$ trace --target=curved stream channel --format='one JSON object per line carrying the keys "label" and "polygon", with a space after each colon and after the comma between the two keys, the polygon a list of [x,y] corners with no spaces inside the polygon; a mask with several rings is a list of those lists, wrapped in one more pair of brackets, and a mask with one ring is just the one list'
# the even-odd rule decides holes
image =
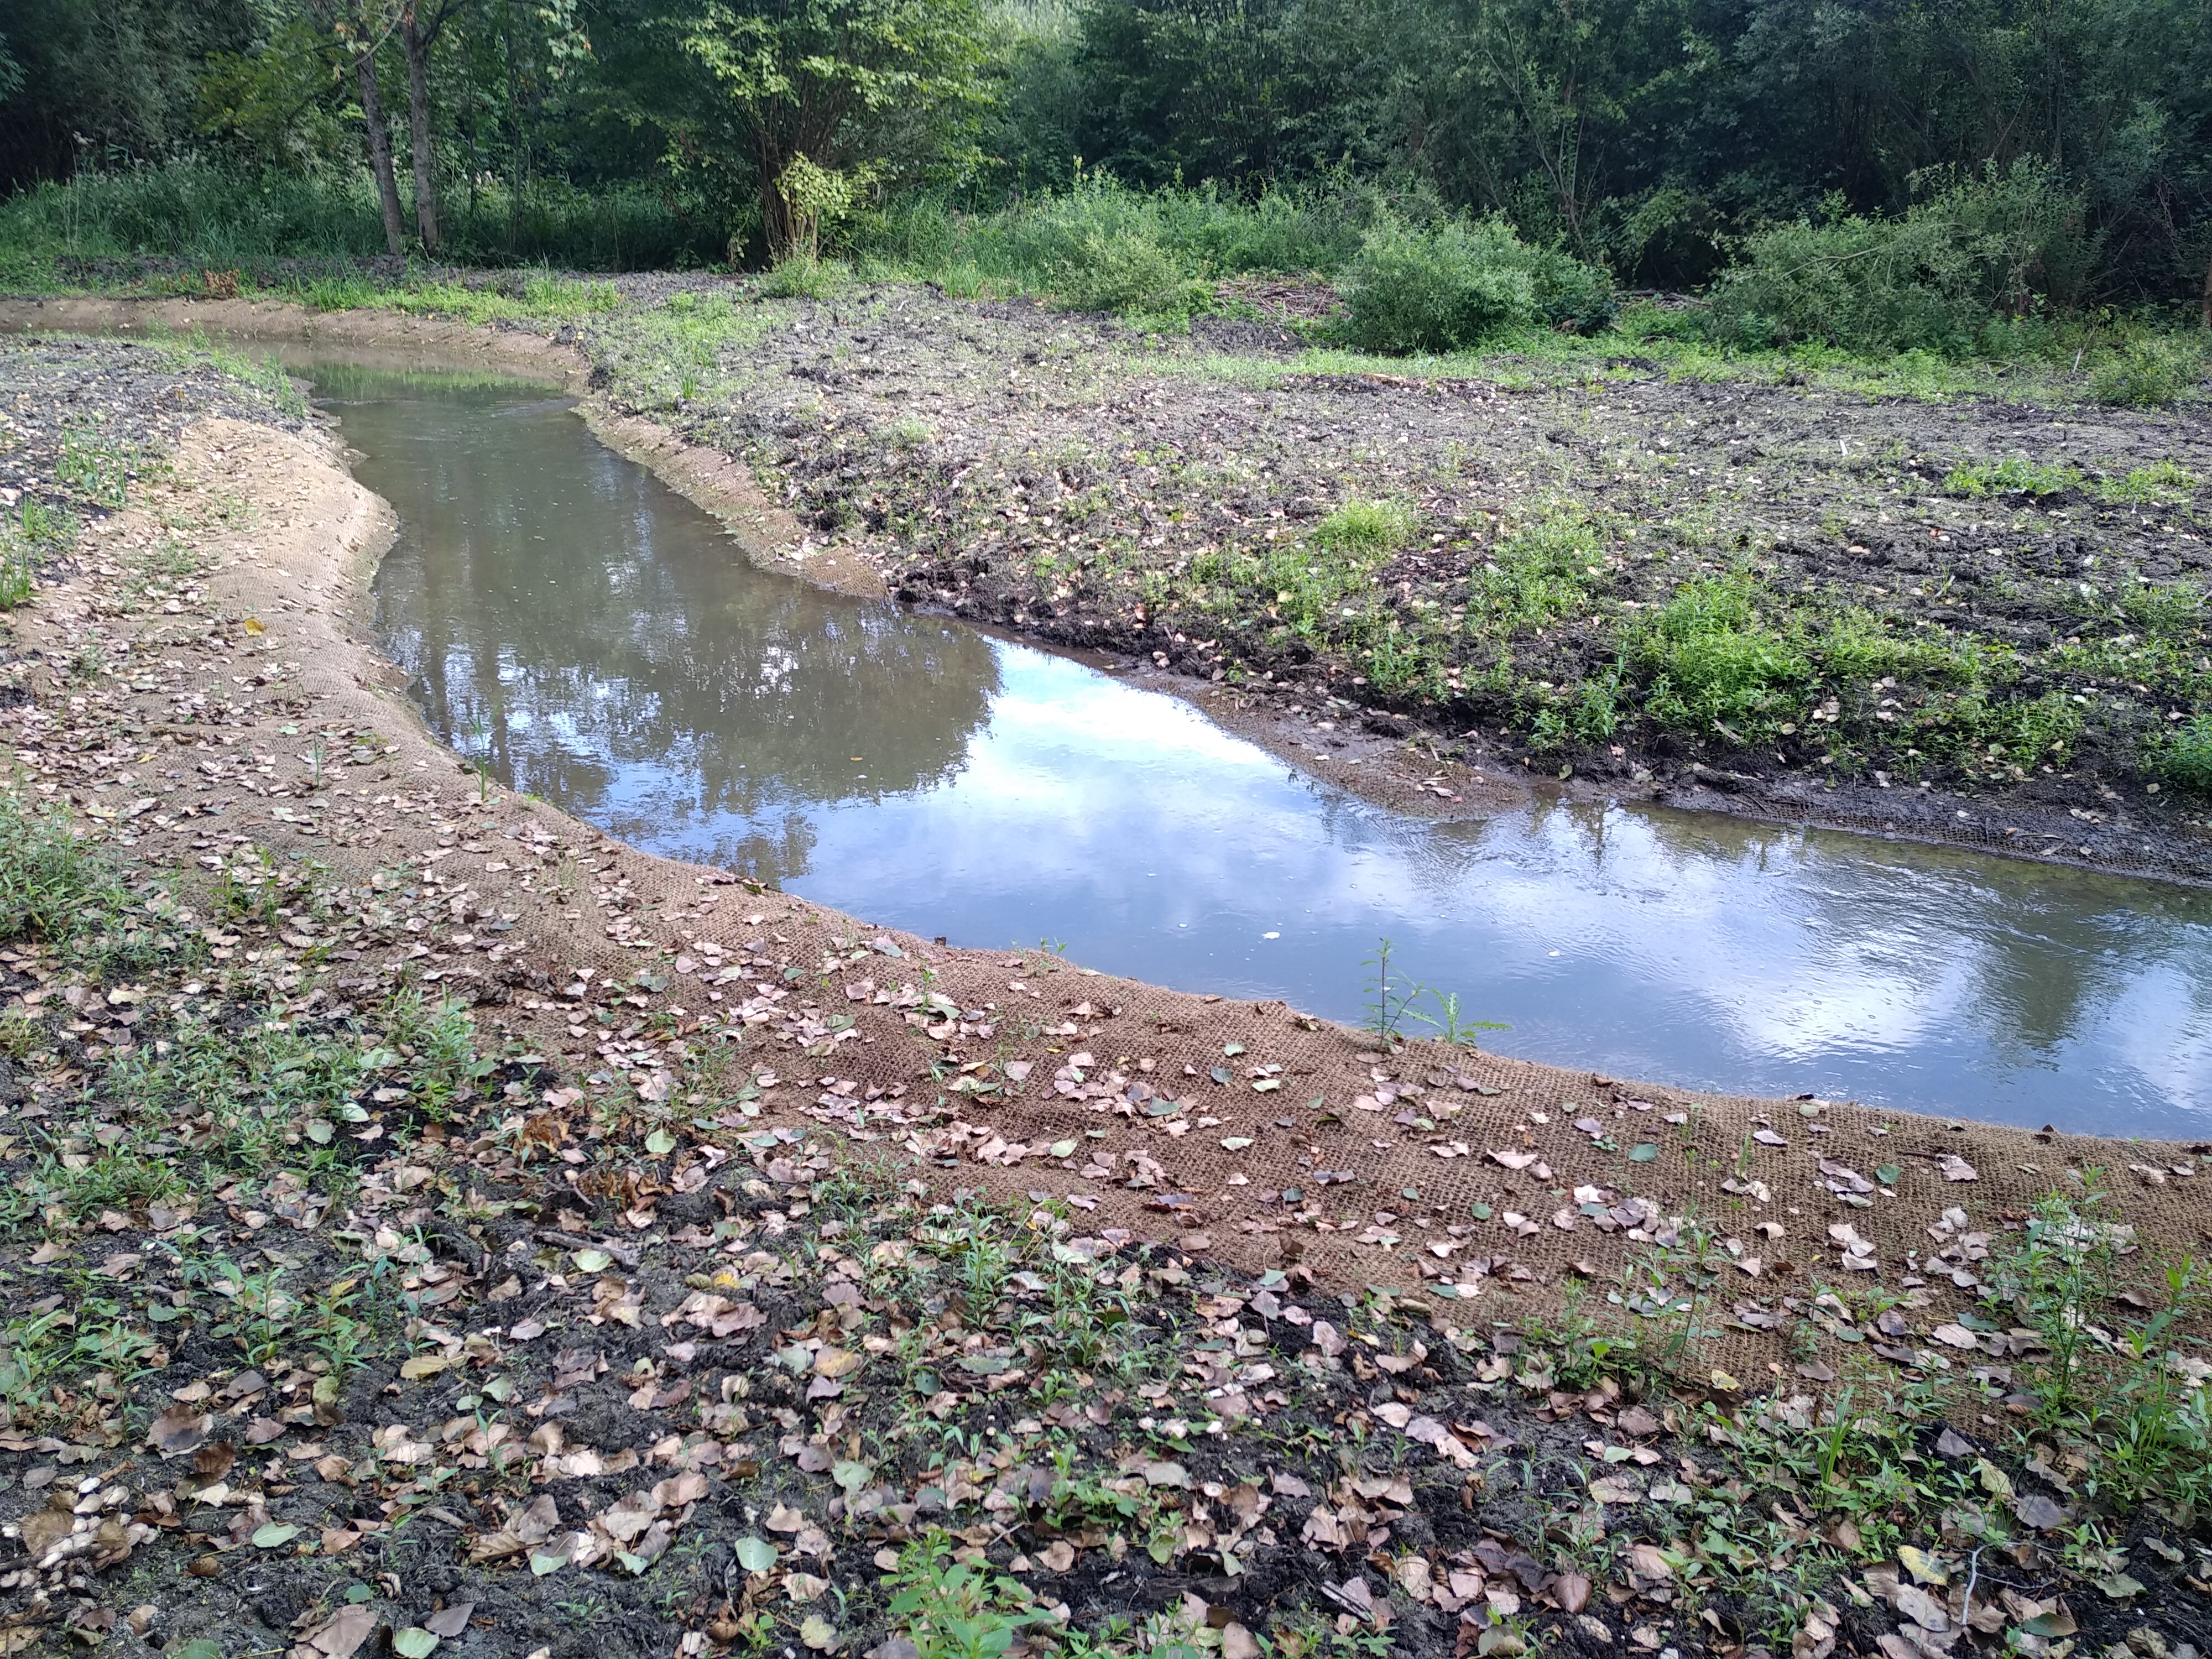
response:
{"label": "curved stream channel", "polygon": [[397,508],[402,532],[377,581],[378,627],[432,728],[495,774],[635,845],[744,872],[879,924],[989,948],[1056,939],[1081,963],[1167,985],[1267,999],[1354,1022],[1364,1017],[1364,960],[1387,934],[1403,973],[1457,994],[1466,1016],[1504,1022],[1486,1047],[1613,1073],[1763,1095],[1814,1094],[2096,1133],[2191,1137],[2212,1131],[2212,894],[1902,842],[1624,806],[1542,805],[1488,820],[1440,823],[1395,815],[1321,786],[1171,697],[944,619],[826,592],[750,566],[712,517],[592,437],[567,400],[517,383],[308,363],[305,369],[358,452],[357,475]]}

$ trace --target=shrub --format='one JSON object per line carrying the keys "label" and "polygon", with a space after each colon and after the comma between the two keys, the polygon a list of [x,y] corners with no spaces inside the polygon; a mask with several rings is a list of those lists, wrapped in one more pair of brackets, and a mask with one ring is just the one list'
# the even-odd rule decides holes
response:
{"label": "shrub", "polygon": [[2092,376],[2088,392],[2095,401],[2114,406],[2160,407],[2172,403],[2196,387],[2203,372],[2203,358],[2194,348],[2177,342],[2148,340],[2132,342],[2100,365]]}
{"label": "shrub", "polygon": [[1993,164],[1978,177],[1932,171],[1914,177],[1915,188],[1936,191],[1896,219],[1837,216],[1820,225],[1802,220],[1752,236],[1745,259],[1717,283],[1708,315],[1711,331],[1734,344],[1759,348],[1820,342],[1857,351],[1889,353],[1920,349],[1960,357],[1976,352],[1999,316],[2021,317],[2042,302],[2067,306],[2075,298],[2094,251],[2081,228],[2082,200],[2063,190],[2048,164],[2026,160],[2001,173]]}
{"label": "shrub", "polygon": [[1596,328],[1610,319],[1614,307],[1609,282],[1601,272],[1559,252],[1529,246],[1501,219],[1470,226],[1453,220],[1425,228],[1388,219],[1369,232],[1344,279],[1345,338],[1362,349],[1399,355],[1469,349],[1520,328],[1543,323],[1578,329]]}

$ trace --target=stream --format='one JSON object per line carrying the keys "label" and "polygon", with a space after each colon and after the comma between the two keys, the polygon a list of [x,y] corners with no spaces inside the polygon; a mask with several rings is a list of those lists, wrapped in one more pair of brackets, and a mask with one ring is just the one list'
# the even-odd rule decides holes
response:
{"label": "stream", "polygon": [[1456,994],[1461,1018],[1500,1022],[1482,1047],[1608,1073],[1751,1094],[1850,1098],[1918,1111],[2106,1134],[2195,1138],[2212,1128],[2212,893],[1952,849],[1634,806],[1543,804],[1486,819],[1445,823],[1396,815],[1317,783],[1172,697],[947,619],[825,592],[751,566],[713,517],[593,439],[565,397],[485,376],[383,371],[308,360],[301,368],[357,452],[356,475],[395,507],[402,530],[377,579],[377,629],[432,730],[501,779],[640,847],[738,872],[878,924],[978,947],[1059,948],[1081,964],[1177,988],[1264,999],[1353,1023],[1366,1018],[1377,939],[1391,939],[1393,974]]}

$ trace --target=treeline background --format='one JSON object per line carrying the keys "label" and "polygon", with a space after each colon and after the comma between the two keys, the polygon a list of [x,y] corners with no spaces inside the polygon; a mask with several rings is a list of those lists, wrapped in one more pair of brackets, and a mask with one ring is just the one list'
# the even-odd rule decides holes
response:
{"label": "treeline background", "polygon": [[1367,343],[1403,350],[1462,344],[1498,320],[1596,326],[1620,288],[1707,293],[1719,326],[1753,343],[1820,337],[1853,348],[1990,350],[1998,334],[2109,309],[2212,321],[2212,5],[2179,0],[13,0],[0,32],[0,246],[81,258],[143,252],[213,262],[409,255],[604,270],[843,256],[1052,286],[1110,307],[1174,314],[1238,272],[1316,272],[1367,295]]}

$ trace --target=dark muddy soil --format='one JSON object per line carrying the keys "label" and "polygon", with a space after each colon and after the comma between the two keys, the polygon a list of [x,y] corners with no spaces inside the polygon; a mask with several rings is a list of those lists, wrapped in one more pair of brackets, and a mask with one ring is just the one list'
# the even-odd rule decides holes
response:
{"label": "dark muddy soil", "polygon": [[[1770,816],[1885,828],[2116,866],[2212,876],[2212,839],[2197,801],[2176,796],[2170,740],[2203,709],[2212,667],[2203,603],[2212,427],[2194,404],[2168,413],[1877,397],[1707,363],[1695,380],[1655,362],[1590,352],[1553,361],[1485,360],[1473,375],[1385,373],[1305,353],[1282,326],[1202,318],[1188,337],[1158,337],[1021,304],[957,303],[915,289],[858,289],[835,301],[751,301],[735,290],[676,294],[579,331],[611,402],[751,461],[822,545],[866,555],[901,597],[1063,645],[1107,651],[1306,711],[1328,696],[1384,715],[1383,731],[1424,737],[1441,757]],[[1379,541],[1346,545],[1336,512],[1349,501],[1394,508]]]}

